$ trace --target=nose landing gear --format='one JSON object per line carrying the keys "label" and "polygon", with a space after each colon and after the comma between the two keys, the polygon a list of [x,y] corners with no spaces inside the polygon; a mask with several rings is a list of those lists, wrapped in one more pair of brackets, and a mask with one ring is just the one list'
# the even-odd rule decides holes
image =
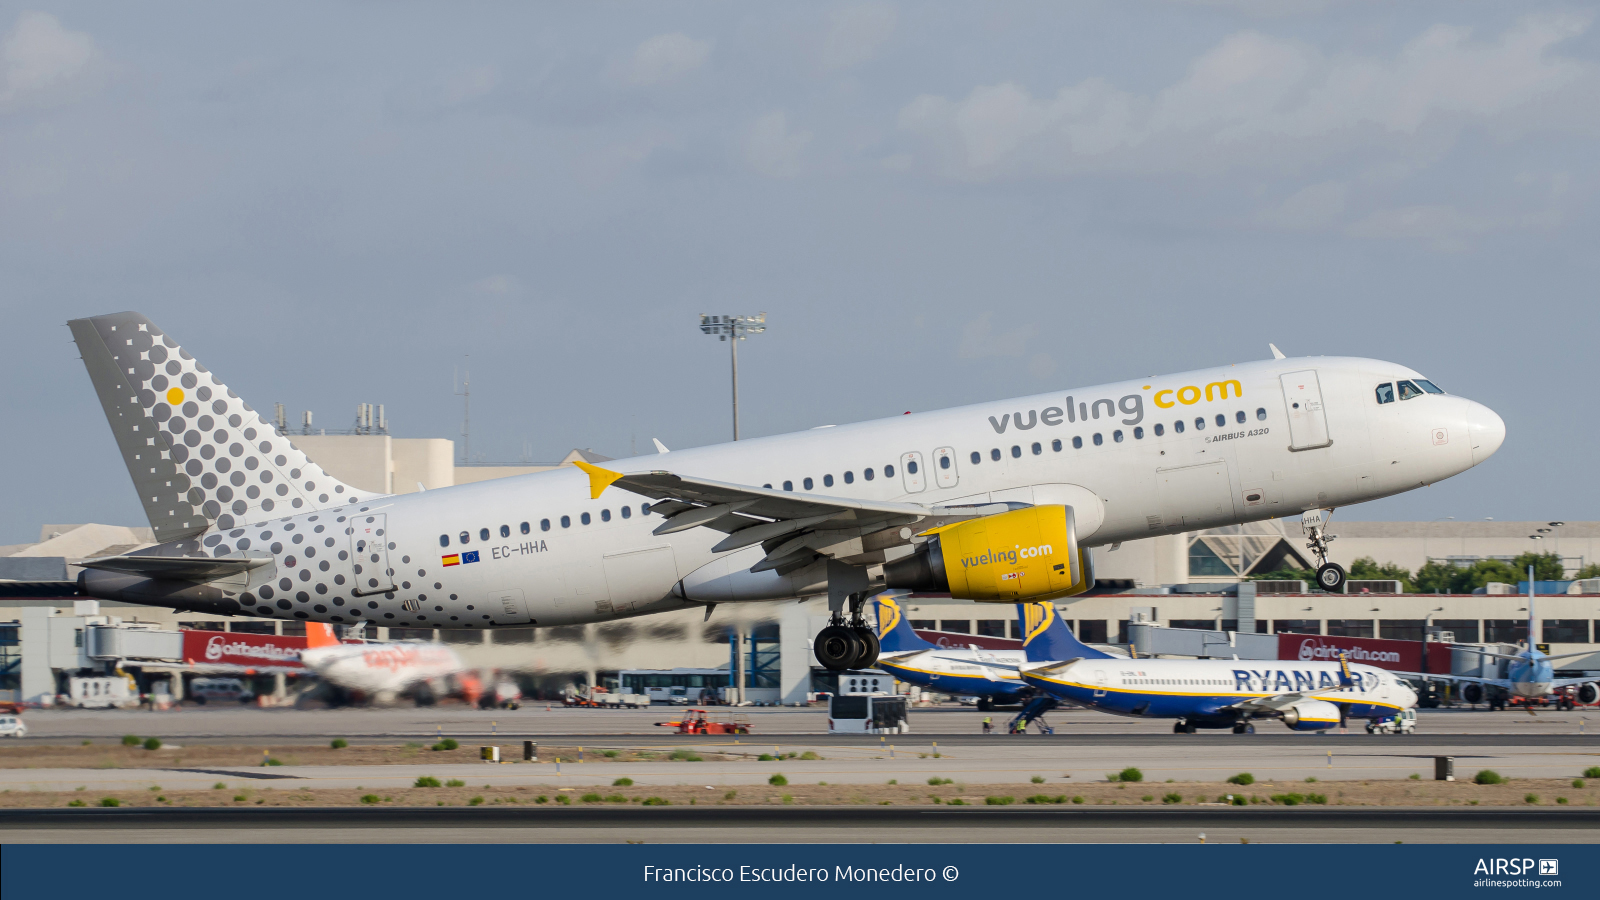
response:
{"label": "nose landing gear", "polygon": [[875,665],[881,649],[878,637],[866,623],[862,612],[865,600],[865,594],[851,594],[848,600],[849,611],[848,618],[840,611],[833,612],[829,624],[819,632],[813,644],[815,656],[819,664],[831,671],[860,670]]}
{"label": "nose landing gear", "polygon": [[1347,579],[1346,571],[1338,564],[1327,561],[1328,544],[1337,537],[1325,534],[1326,521],[1334,511],[1317,509],[1305,512],[1302,516],[1302,526],[1308,538],[1307,548],[1311,550],[1317,560],[1316,579],[1317,585],[1321,590],[1331,593],[1342,593]]}

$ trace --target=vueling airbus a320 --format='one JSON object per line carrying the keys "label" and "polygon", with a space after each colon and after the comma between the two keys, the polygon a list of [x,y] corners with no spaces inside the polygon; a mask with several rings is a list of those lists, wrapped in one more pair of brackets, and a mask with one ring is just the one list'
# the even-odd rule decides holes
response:
{"label": "vueling airbus a320", "polygon": [[[818,661],[833,670],[871,665],[879,644],[860,613],[865,599],[884,589],[903,588],[986,602],[1049,600],[1082,594],[1094,585],[1088,550],[1094,546],[1341,506],[1396,494],[1463,472],[1495,453],[1506,433],[1501,418],[1481,404],[1446,393],[1410,368],[1378,360],[1328,357],[1265,360],[628,459],[398,496],[376,496],[333,479],[192,356],[142,315],[121,312],[69,323],[158,541],[157,546],[84,562],[83,593],[106,599],[229,615],[449,629],[570,625],[715,604],[828,596],[834,620],[814,642]],[[1319,580],[1330,589],[1342,585],[1343,572],[1323,558]]]}

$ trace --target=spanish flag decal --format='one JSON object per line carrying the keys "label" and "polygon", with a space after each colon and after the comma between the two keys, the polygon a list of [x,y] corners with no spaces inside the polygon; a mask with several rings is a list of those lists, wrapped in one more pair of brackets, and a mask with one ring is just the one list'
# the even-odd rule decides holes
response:
{"label": "spanish flag decal", "polygon": [[441,557],[441,562],[443,566],[447,567],[459,565],[461,561],[459,554],[452,554]]}

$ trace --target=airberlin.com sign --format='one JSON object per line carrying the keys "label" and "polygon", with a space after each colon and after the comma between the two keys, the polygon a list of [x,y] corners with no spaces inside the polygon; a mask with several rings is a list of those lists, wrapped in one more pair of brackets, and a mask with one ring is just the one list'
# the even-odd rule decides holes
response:
{"label": "airberlin.com sign", "polygon": [[[1279,634],[1279,659],[1309,662],[1336,662],[1342,652],[1353,662],[1391,670],[1421,672],[1422,646],[1419,642],[1382,639],[1286,634]],[[1433,643],[1428,645],[1430,664],[1428,671],[1442,673],[1450,672],[1450,649],[1447,645]]]}
{"label": "airberlin.com sign", "polygon": [[307,644],[304,637],[228,633],[202,631],[185,631],[183,637],[183,657],[190,665],[222,665],[254,668],[301,669],[300,654]]}

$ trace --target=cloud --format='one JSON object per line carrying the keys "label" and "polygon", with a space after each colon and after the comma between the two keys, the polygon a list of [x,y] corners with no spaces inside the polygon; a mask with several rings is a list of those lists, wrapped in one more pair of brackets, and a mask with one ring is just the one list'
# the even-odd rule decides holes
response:
{"label": "cloud", "polygon": [[635,86],[648,86],[672,82],[702,67],[708,60],[713,44],[711,40],[698,40],[676,32],[654,36],[641,43],[623,68],[621,74],[624,81]]}
{"label": "cloud", "polygon": [[997,357],[1016,357],[1024,354],[1031,331],[1031,325],[1025,325],[1003,333],[994,333],[992,320],[993,312],[986,312],[982,316],[967,323],[962,328],[962,334],[957,346],[957,357],[965,359],[979,359]]}
{"label": "cloud", "polygon": [[1258,213],[1257,220],[1260,224],[1291,230],[1307,230],[1323,228],[1332,224],[1345,210],[1348,191],[1346,185],[1338,182],[1325,182],[1309,186],[1293,193],[1278,206]]}
{"label": "cloud", "polygon": [[67,30],[55,17],[46,13],[29,11],[21,14],[14,25],[0,40],[0,110],[25,106],[47,106],[73,99],[89,86],[101,58],[93,39],[86,34]]}
{"label": "cloud", "polygon": [[762,116],[753,123],[745,137],[745,157],[748,164],[759,173],[772,177],[789,178],[799,174],[804,150],[814,137],[810,131],[791,131],[784,111],[774,111]]}
{"label": "cloud", "polygon": [[823,49],[821,62],[824,69],[834,70],[847,69],[861,64],[873,58],[879,46],[893,34],[897,24],[897,12],[894,7],[882,4],[868,4],[835,11],[830,17],[830,30]]}
{"label": "cloud", "polygon": [[1095,77],[1061,88],[1052,96],[1038,97],[1014,81],[976,87],[963,100],[924,94],[904,106],[897,117],[900,130],[915,137],[926,161],[942,174],[969,179],[1021,175],[1063,176],[1090,172],[1156,173],[1210,171],[1263,164],[1291,167],[1379,143],[1402,150],[1435,153],[1440,143],[1432,131],[1453,135],[1465,122],[1496,122],[1515,128],[1514,112],[1559,99],[1557,114],[1538,118],[1590,130],[1600,127],[1593,100],[1600,80],[1593,62],[1556,53],[1557,46],[1587,32],[1591,16],[1536,15],[1525,17],[1492,40],[1476,40],[1467,28],[1432,26],[1387,58],[1327,54],[1305,43],[1248,30],[1231,35],[1195,60],[1183,78],[1156,93],[1136,93]]}
{"label": "cloud", "polygon": [[1469,212],[1450,204],[1416,205],[1379,210],[1348,227],[1345,232],[1353,237],[1384,240],[1417,240],[1428,244],[1438,251],[1459,252],[1469,249],[1468,238],[1495,231],[1552,229],[1562,224],[1563,218],[1559,211],[1552,209],[1534,213],[1499,215]]}

